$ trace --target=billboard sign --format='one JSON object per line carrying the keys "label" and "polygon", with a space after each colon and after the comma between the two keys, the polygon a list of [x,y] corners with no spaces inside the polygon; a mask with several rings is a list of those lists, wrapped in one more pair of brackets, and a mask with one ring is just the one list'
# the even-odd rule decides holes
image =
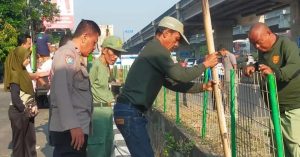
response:
{"label": "billboard sign", "polygon": [[58,8],[59,8],[60,12],[60,17],[56,17],[56,21],[54,22],[47,22],[45,21],[43,22],[47,29],[61,28],[62,29],[68,28],[72,30],[74,27],[74,9],[73,0],[51,0],[52,3],[56,3]]}

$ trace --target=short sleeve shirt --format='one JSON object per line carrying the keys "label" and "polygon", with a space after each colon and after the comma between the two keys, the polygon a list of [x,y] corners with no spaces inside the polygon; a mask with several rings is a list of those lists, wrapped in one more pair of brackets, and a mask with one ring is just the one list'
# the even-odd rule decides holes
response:
{"label": "short sleeve shirt", "polygon": [[36,43],[37,49],[37,53],[41,55],[42,56],[49,56],[50,54],[49,48],[48,47],[48,43],[50,43],[49,35],[46,34],[42,32],[38,34],[37,33]]}

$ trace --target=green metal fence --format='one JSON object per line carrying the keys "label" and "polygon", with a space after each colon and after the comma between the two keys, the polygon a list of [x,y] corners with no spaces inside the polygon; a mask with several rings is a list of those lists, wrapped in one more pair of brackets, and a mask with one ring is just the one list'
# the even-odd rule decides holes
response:
{"label": "green metal fence", "polygon": [[[247,156],[251,157],[262,156],[284,156],[280,123],[276,87],[276,85],[273,74],[264,79],[259,73],[255,73],[251,78],[244,77],[241,71],[231,71],[231,79],[228,83],[220,75],[221,83],[222,98],[228,130],[231,130],[230,134],[232,151],[232,156]],[[210,150],[219,155],[223,155],[222,143],[220,138],[220,134],[214,96],[211,92],[192,94],[177,93],[164,88],[162,89],[157,98],[156,108],[166,115],[176,123],[186,130]],[[194,81],[198,82],[208,81],[202,77]]]}
{"label": "green metal fence", "polygon": [[113,66],[112,70],[111,74],[112,72],[112,77],[116,80],[121,81],[119,82],[124,83],[128,74],[128,73],[130,66],[128,65],[125,65],[121,66]]}
{"label": "green metal fence", "polygon": [[[231,74],[230,81],[226,81],[222,75],[219,76],[221,81],[220,86],[222,93],[222,98],[228,130],[230,130],[229,134],[231,141],[232,157],[254,157],[258,156],[271,157],[276,156],[283,157],[284,153],[280,125],[276,87],[276,83],[273,74],[264,78],[259,73],[255,73],[252,77],[248,78],[243,75],[242,71],[233,71],[232,69]],[[200,142],[203,148],[222,156],[223,151],[218,122],[215,99],[212,92],[206,92],[194,94],[184,93],[178,93],[167,89],[163,87],[156,99],[154,107],[163,114],[175,123],[186,130],[189,134],[193,136],[195,141]],[[123,79],[125,82],[129,68],[123,66],[121,69]],[[194,81],[200,83],[208,81],[208,77],[202,76]],[[114,75],[119,77],[120,70],[114,68]],[[209,71],[205,71],[205,76],[209,75]]]}

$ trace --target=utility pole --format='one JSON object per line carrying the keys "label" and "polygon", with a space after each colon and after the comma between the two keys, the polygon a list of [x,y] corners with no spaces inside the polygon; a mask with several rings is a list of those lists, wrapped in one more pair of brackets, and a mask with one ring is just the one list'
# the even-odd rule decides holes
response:
{"label": "utility pole", "polygon": [[[27,14],[26,12],[27,16],[26,14],[27,17],[25,18],[29,19],[29,28],[28,26],[29,32],[31,37],[33,37],[32,28],[32,23],[31,19],[29,15],[30,10],[27,10]],[[31,9],[30,4],[30,0],[27,0],[27,3],[28,9]]]}
{"label": "utility pole", "polygon": [[125,33],[129,34],[127,33],[133,33],[133,29],[124,29],[126,30],[123,29],[122,33],[123,37],[123,41],[124,43],[126,39],[125,38]]}

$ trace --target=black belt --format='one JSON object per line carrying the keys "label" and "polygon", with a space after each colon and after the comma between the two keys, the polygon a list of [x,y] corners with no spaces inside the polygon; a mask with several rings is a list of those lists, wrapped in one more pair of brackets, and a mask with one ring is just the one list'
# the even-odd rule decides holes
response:
{"label": "black belt", "polygon": [[147,109],[144,105],[140,105],[131,103],[128,99],[122,97],[118,97],[117,100],[118,103],[131,105],[132,106],[136,109],[143,113],[147,111]]}

